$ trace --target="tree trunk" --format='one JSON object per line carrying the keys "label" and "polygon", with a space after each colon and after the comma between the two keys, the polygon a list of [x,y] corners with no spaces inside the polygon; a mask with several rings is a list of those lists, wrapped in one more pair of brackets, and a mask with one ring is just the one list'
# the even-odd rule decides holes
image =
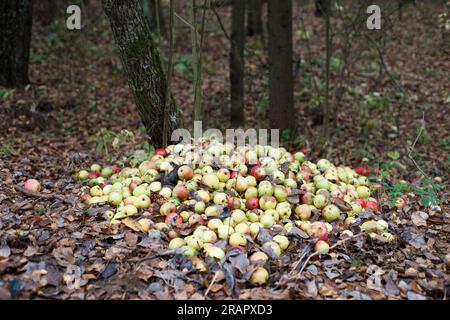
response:
{"label": "tree trunk", "polygon": [[56,0],[41,0],[36,2],[35,2],[33,6],[33,10],[35,17],[40,24],[44,26],[47,26],[53,23],[57,14],[59,8],[61,17],[63,17],[63,13],[62,9],[56,2]]}
{"label": "tree trunk", "polygon": [[0,7],[0,85],[9,87],[21,89],[29,83],[28,72],[29,54],[31,38],[32,16],[32,0],[0,0]]}
{"label": "tree trunk", "polygon": [[155,34],[156,34],[160,37],[165,37],[166,33],[164,17],[163,13],[161,0],[147,0],[143,1],[148,5],[147,11],[148,9],[149,14],[148,18],[151,31]]}
{"label": "tree trunk", "polygon": [[292,28],[292,4],[291,0],[268,0],[268,37],[269,41],[268,52],[269,76],[269,116],[271,128],[281,130],[280,134],[283,134],[285,130],[289,130],[288,133],[291,134],[294,127],[293,92],[293,59]]}
{"label": "tree trunk", "polygon": [[315,0],[315,5],[316,9],[315,11],[315,15],[319,17],[325,16],[327,13],[329,14],[331,10],[330,3],[329,1],[325,0]]}
{"label": "tree trunk", "polygon": [[248,0],[247,3],[247,35],[249,36],[260,35],[262,34],[262,0]]}
{"label": "tree trunk", "polygon": [[[102,4],[110,23],[118,50],[138,111],[152,143],[160,147],[163,143],[163,131],[165,119],[165,105],[167,93],[167,81],[159,53],[153,41],[151,32],[145,17],[139,0],[103,0]],[[168,134],[177,127],[177,116],[175,104],[172,100],[167,111],[168,119]]]}
{"label": "tree trunk", "polygon": [[232,9],[232,24],[231,37],[230,60],[230,84],[231,106],[231,123],[234,125],[239,126],[244,123],[244,51],[245,29],[245,2],[241,0],[233,0]]}

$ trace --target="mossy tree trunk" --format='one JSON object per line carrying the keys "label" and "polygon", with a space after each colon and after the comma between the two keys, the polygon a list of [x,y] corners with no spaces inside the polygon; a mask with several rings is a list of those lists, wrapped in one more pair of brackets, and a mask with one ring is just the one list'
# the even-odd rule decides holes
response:
{"label": "mossy tree trunk", "polygon": [[269,116],[271,128],[280,130],[280,136],[287,130],[290,135],[294,126],[293,91],[293,54],[292,31],[292,4],[291,0],[285,0],[281,1],[275,0],[268,0],[268,36],[269,40],[268,53],[269,75]]}
{"label": "mossy tree trunk", "polygon": [[[163,145],[163,136],[164,120],[168,125],[168,136],[177,126],[177,110],[173,99],[169,102],[167,113],[165,111],[165,105],[167,93],[167,81],[159,53],[154,43],[148,23],[144,16],[142,8],[139,0],[103,0],[102,4],[111,26],[118,51],[128,80],[128,84],[132,91],[134,100],[145,128],[152,143],[157,146]],[[164,114],[168,115],[166,120]]]}
{"label": "mossy tree trunk", "polygon": [[31,39],[32,17],[32,0],[0,0],[0,85],[8,87],[21,89],[29,83],[28,72],[29,54]]}

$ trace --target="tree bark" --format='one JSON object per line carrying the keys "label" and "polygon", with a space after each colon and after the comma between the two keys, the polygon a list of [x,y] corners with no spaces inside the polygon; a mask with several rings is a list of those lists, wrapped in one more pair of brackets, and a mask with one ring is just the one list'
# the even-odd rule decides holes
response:
{"label": "tree bark", "polygon": [[245,30],[245,2],[241,0],[233,0],[232,9],[231,46],[230,49],[230,85],[231,107],[231,124],[238,126],[244,124],[244,52]]}
{"label": "tree bark", "polygon": [[30,42],[31,44],[32,12],[32,0],[0,0],[0,7],[0,85],[8,87],[21,89],[29,83],[28,73]]}
{"label": "tree bark", "polygon": [[268,0],[268,37],[269,41],[268,52],[269,76],[269,116],[271,128],[281,130],[280,134],[283,134],[285,130],[289,130],[290,135],[294,126],[293,93],[293,59],[292,28],[292,4],[291,0],[285,0],[281,1],[275,0]]}
{"label": "tree bark", "polygon": [[331,9],[330,4],[330,2],[326,0],[315,0],[315,5],[316,9],[315,11],[315,15],[319,17],[325,16],[326,14],[330,14]]}
{"label": "tree bark", "polygon": [[[167,81],[159,53],[153,41],[151,32],[145,17],[139,0],[103,0],[102,4],[110,23],[118,50],[132,93],[142,121],[145,126],[151,142],[160,147],[163,143],[164,122],[168,120],[168,135],[177,127],[177,115],[176,108],[173,98],[168,105],[168,109],[165,113],[165,105],[167,93]],[[164,114],[169,115],[166,120]]]}
{"label": "tree bark", "polygon": [[247,36],[261,35],[263,27],[262,26],[262,0],[248,0],[247,3]]}

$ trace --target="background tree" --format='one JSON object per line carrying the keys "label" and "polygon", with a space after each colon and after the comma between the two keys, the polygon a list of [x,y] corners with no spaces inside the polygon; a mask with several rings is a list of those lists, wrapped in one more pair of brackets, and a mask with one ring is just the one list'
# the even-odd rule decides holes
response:
{"label": "background tree", "polygon": [[103,7],[108,17],[120,57],[137,107],[142,121],[152,143],[159,146],[164,144],[164,123],[168,124],[167,134],[171,133],[177,126],[176,104],[172,100],[168,105],[168,110],[165,110],[165,105],[167,93],[167,81],[159,53],[154,43],[149,26],[144,16],[140,1],[136,0],[123,1],[119,0],[102,0]]}
{"label": "background tree", "polygon": [[244,52],[245,30],[245,1],[237,0],[233,0],[232,7],[231,47],[230,48],[230,85],[231,107],[231,124],[238,126],[244,124]]}
{"label": "background tree", "polygon": [[248,0],[247,3],[247,35],[251,36],[258,35],[262,34],[263,29],[262,22],[262,0]]}
{"label": "background tree", "polygon": [[161,0],[144,0],[144,11],[146,14],[150,27],[151,31],[159,37],[166,37],[166,29],[164,15],[163,13]]}
{"label": "background tree", "polygon": [[294,126],[293,91],[293,63],[292,22],[292,4],[291,0],[280,1],[276,0],[268,0],[268,37],[269,41],[268,52],[269,76],[269,116],[271,128],[275,129],[280,129],[282,134],[288,130],[290,134]]}
{"label": "background tree", "polygon": [[29,54],[31,38],[32,18],[32,0],[1,0],[0,5],[0,85],[8,87],[22,88],[29,83],[28,72]]}

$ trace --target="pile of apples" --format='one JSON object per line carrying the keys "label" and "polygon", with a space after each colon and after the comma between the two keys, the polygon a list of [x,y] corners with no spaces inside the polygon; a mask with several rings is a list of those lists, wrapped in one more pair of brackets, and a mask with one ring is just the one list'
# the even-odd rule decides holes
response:
{"label": "pile of apples", "polygon": [[[278,256],[293,246],[288,236],[294,227],[301,229],[311,238],[315,251],[326,254],[330,247],[327,241],[332,233],[334,221],[348,227],[355,223],[355,217],[364,210],[380,211],[377,200],[371,196],[371,186],[367,177],[358,173],[350,167],[337,167],[325,158],[316,163],[306,160],[303,152],[290,153],[284,148],[274,148],[270,146],[239,147],[210,140],[203,140],[192,144],[177,144],[155,150],[154,155],[134,168],[128,167],[91,165],[90,170],[80,170],[76,176],[87,184],[82,189],[81,199],[89,205],[108,203],[117,209],[105,212],[105,217],[113,224],[119,224],[133,216],[144,233],[153,228],[166,233],[170,240],[168,247],[190,257],[207,257],[224,260],[226,250],[236,246],[245,252],[250,241],[258,242],[258,233],[264,228],[268,228],[273,239],[259,244],[261,249],[249,253],[250,262],[257,265],[249,281],[256,285],[264,284],[270,276],[264,266],[269,257]],[[391,239],[386,221],[368,220],[361,225],[361,229],[375,235]],[[352,230],[344,230],[340,236],[353,236]],[[189,235],[179,231],[193,229]]]}

